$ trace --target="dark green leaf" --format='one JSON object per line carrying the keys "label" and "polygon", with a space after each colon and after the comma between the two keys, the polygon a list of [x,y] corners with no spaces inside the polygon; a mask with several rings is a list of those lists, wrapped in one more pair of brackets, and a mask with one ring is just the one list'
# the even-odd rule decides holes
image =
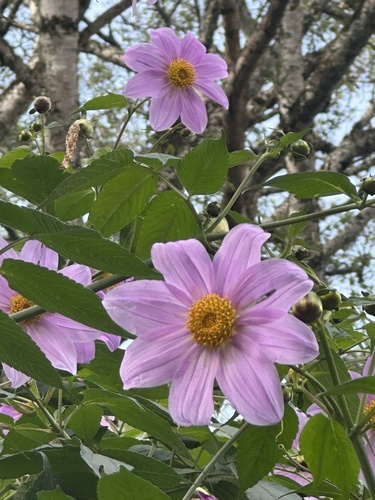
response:
{"label": "dark green leaf", "polygon": [[46,490],[53,490],[58,484],[58,480],[51,467],[49,461],[47,457],[44,453],[41,453],[43,461],[43,471],[37,475],[33,482],[31,486],[24,495],[24,500],[34,500],[37,496],[39,491]]}
{"label": "dark green leaf", "polygon": [[94,204],[90,214],[88,224],[93,226],[97,229],[105,236],[109,236],[115,233],[124,227],[140,214],[157,188],[157,177],[152,171],[136,167],[130,167],[107,183],[100,192],[98,197]]}
{"label": "dark green leaf", "polygon": [[30,148],[27,146],[20,146],[4,154],[0,159],[0,168],[8,168],[13,164],[15,160],[24,158],[26,156],[32,152]]}
{"label": "dark green leaf", "polygon": [[1,333],[0,352],[0,361],[5,363],[33,378],[52,386],[58,387],[62,387],[61,379],[58,374],[44,354],[29,336],[6,314],[0,310],[0,329]]}
{"label": "dark green leaf", "polygon": [[109,498],[112,500],[144,500],[148,499],[157,500],[167,500],[171,498],[150,483],[132,473],[124,468],[116,474],[106,476],[101,478],[98,485],[98,500],[108,500]]}
{"label": "dark green leaf", "polygon": [[94,190],[90,188],[91,189],[80,191],[75,191],[64,196],[56,200],[54,206],[55,212],[57,216],[61,220],[66,221],[70,221],[78,218],[88,213],[92,206],[95,198],[95,194]]}
{"label": "dark green leaf", "polygon": [[58,485],[54,490],[48,491],[39,491],[37,494],[37,499],[40,500],[74,500],[74,498],[70,496],[65,494]]}
{"label": "dark green leaf", "polygon": [[31,450],[54,440],[55,436],[50,432],[45,429],[38,428],[38,425],[27,425],[21,424],[9,432],[3,446],[3,454],[9,454],[16,453],[27,450]]}
{"label": "dark green leaf", "polygon": [[76,435],[86,442],[91,442],[93,438],[99,430],[101,418],[103,414],[102,410],[99,406],[95,405],[90,405],[90,407],[82,406],[75,411],[71,416],[69,420],[69,427],[73,430]]}
{"label": "dark green leaf", "polygon": [[280,500],[284,498],[287,500],[300,500],[300,496],[292,492],[286,488],[280,485],[266,481],[260,481],[257,485],[246,491],[246,498],[249,500]]}
{"label": "dark green leaf", "polygon": [[330,480],[338,486],[341,490],[342,498],[350,498],[350,493],[357,484],[360,465],[352,444],[348,437],[344,428],[336,421],[328,418],[321,414],[317,414],[310,418],[304,427],[300,439],[300,448],[317,485],[321,484],[326,479]]}
{"label": "dark green leaf", "polygon": [[109,351],[105,344],[98,342],[96,346],[96,353],[94,358],[89,365],[86,365],[79,371],[78,376],[95,383],[99,386],[110,390],[121,391],[123,386],[122,382],[119,375],[119,370],[124,354],[124,350],[118,349],[113,352]]}
{"label": "dark green leaf", "polygon": [[230,210],[229,213],[230,217],[232,217],[236,222],[241,223],[248,223],[252,224],[252,221],[243,215],[239,213],[232,210]]}
{"label": "dark green leaf", "polygon": [[0,479],[17,478],[27,475],[25,474],[35,474],[40,472],[43,467],[43,462],[41,454],[38,452],[29,452],[24,452],[6,456],[0,458]]}
{"label": "dark green leaf", "polygon": [[31,263],[20,260],[4,259],[0,272],[8,281],[11,288],[47,311],[57,313],[101,331],[120,335],[124,334],[122,328],[112,321],[104,307],[100,298],[91,290],[59,273]]}
{"label": "dark green leaf", "polygon": [[194,237],[198,229],[197,222],[185,201],[176,193],[172,191],[165,191],[151,201],[149,206],[145,214],[137,245],[137,255],[145,259],[149,257],[151,246],[156,242],[164,242],[182,240]]}
{"label": "dark green leaf", "polygon": [[160,153],[151,153],[138,156],[135,157],[135,161],[146,165],[158,171],[164,168],[175,166],[180,162],[180,158],[171,155]]}
{"label": "dark green leaf", "polygon": [[112,93],[108,92],[106,95],[100,96],[94,98],[89,100],[72,113],[71,115],[78,113],[83,110],[91,110],[110,109],[123,108],[127,106],[127,101],[124,95],[120,94]]}
{"label": "dark green leaf", "polygon": [[247,162],[255,161],[258,157],[253,151],[246,149],[245,150],[241,150],[233,151],[228,154],[229,161],[228,162],[228,167],[231,168],[235,166],[243,164]]}
{"label": "dark green leaf", "polygon": [[62,256],[73,261],[107,272],[139,278],[160,279],[160,274],[151,269],[139,259],[117,244],[105,239],[95,230],[66,224],[53,217],[41,212],[18,206],[0,200],[0,223],[21,231],[40,241],[57,252]]}
{"label": "dark green leaf", "polygon": [[342,394],[356,393],[354,394],[362,393],[375,394],[375,376],[365,376],[357,379],[354,379],[344,383],[339,386],[331,388],[323,393],[323,395],[336,396]]}
{"label": "dark green leaf", "polygon": [[221,138],[216,140],[212,139],[206,139],[185,155],[178,166],[177,171],[179,179],[190,195],[209,194],[219,191],[226,179],[228,167],[228,153],[224,133]]}
{"label": "dark green leaf", "polygon": [[334,172],[322,171],[320,172],[306,172],[284,175],[276,177],[267,182],[266,185],[278,188],[293,193],[299,198],[312,198],[320,196],[328,196],[340,194],[345,194],[357,202],[358,198],[356,189],[347,176],[343,174]]}

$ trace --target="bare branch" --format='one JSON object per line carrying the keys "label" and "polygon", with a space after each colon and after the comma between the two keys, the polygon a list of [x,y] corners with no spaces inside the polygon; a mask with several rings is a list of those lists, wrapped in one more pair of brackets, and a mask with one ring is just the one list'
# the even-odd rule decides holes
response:
{"label": "bare branch", "polygon": [[95,40],[90,40],[85,46],[80,48],[82,52],[94,55],[103,61],[112,63],[118,66],[124,67],[123,57],[124,51],[112,46],[106,45],[99,42]]}

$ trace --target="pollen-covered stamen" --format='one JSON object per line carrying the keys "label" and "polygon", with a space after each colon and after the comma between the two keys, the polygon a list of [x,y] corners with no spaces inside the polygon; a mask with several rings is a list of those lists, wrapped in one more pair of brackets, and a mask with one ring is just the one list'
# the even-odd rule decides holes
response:
{"label": "pollen-covered stamen", "polygon": [[189,318],[187,323],[187,327],[192,334],[193,340],[199,344],[212,347],[217,347],[234,335],[233,328],[236,315],[236,311],[232,306],[228,298],[223,298],[216,294],[209,294],[194,302],[189,312]]}
{"label": "pollen-covered stamen", "polygon": [[190,86],[195,82],[196,78],[196,74],[194,66],[189,62],[185,60],[180,58],[181,59],[175,59],[171,61],[167,73],[167,75],[172,85],[176,87],[182,88],[186,88]]}
{"label": "pollen-covered stamen", "polygon": [[[375,408],[375,400],[371,400],[365,407],[364,410],[364,414],[366,415]],[[369,423],[372,424],[373,428],[372,430],[375,430],[375,414],[371,416],[369,420]]]}
{"label": "pollen-covered stamen", "polygon": [[[20,294],[10,298],[11,306],[10,314],[11,314],[22,311],[22,310],[27,309],[35,305],[33,302],[27,299],[21,295]],[[31,323],[37,320],[42,315],[39,315],[32,318],[26,320],[21,323]]]}

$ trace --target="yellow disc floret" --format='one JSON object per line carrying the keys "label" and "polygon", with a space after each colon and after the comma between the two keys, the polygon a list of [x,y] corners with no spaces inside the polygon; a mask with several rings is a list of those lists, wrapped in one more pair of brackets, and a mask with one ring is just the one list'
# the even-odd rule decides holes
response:
{"label": "yellow disc floret", "polygon": [[233,337],[234,333],[233,328],[236,314],[236,310],[232,306],[228,298],[223,298],[216,294],[209,294],[194,302],[189,312],[189,318],[187,323],[187,327],[192,334],[193,341],[205,346],[214,347],[220,346],[225,341]]}
{"label": "yellow disc floret", "polygon": [[[372,410],[375,408],[375,400],[371,400],[365,407],[364,410],[364,414],[366,415]],[[369,423],[373,424],[374,429],[375,427],[375,414],[369,419]]]}
{"label": "yellow disc floret", "polygon": [[[19,294],[10,298],[11,307],[10,314],[12,314],[21,311],[30,307],[34,306],[35,304],[31,301]],[[32,318],[23,321],[23,323],[31,323],[37,320],[41,315],[39,315]]]}
{"label": "yellow disc floret", "polygon": [[167,75],[172,85],[179,88],[186,88],[192,85],[195,81],[196,77],[196,73],[193,65],[189,62],[185,60],[180,58],[181,59],[175,59],[171,61],[167,73]]}

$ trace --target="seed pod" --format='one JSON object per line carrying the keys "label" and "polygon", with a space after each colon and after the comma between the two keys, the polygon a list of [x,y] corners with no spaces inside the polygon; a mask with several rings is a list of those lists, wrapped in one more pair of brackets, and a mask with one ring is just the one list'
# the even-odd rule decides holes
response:
{"label": "seed pod", "polygon": [[361,184],[360,189],[365,193],[370,195],[374,195],[375,193],[375,180],[371,175],[367,177],[366,177],[361,180]]}
{"label": "seed pod", "polygon": [[44,114],[48,112],[51,108],[51,101],[49,97],[45,96],[41,95],[43,96],[39,96],[34,100],[33,104],[35,112],[37,112],[40,114]]}
{"label": "seed pod", "polygon": [[38,132],[42,130],[43,126],[42,123],[35,121],[34,121],[31,126],[31,128],[34,132]]}
{"label": "seed pod", "polygon": [[32,137],[32,135],[30,131],[26,130],[22,130],[19,134],[19,139],[24,142],[28,142]]}

